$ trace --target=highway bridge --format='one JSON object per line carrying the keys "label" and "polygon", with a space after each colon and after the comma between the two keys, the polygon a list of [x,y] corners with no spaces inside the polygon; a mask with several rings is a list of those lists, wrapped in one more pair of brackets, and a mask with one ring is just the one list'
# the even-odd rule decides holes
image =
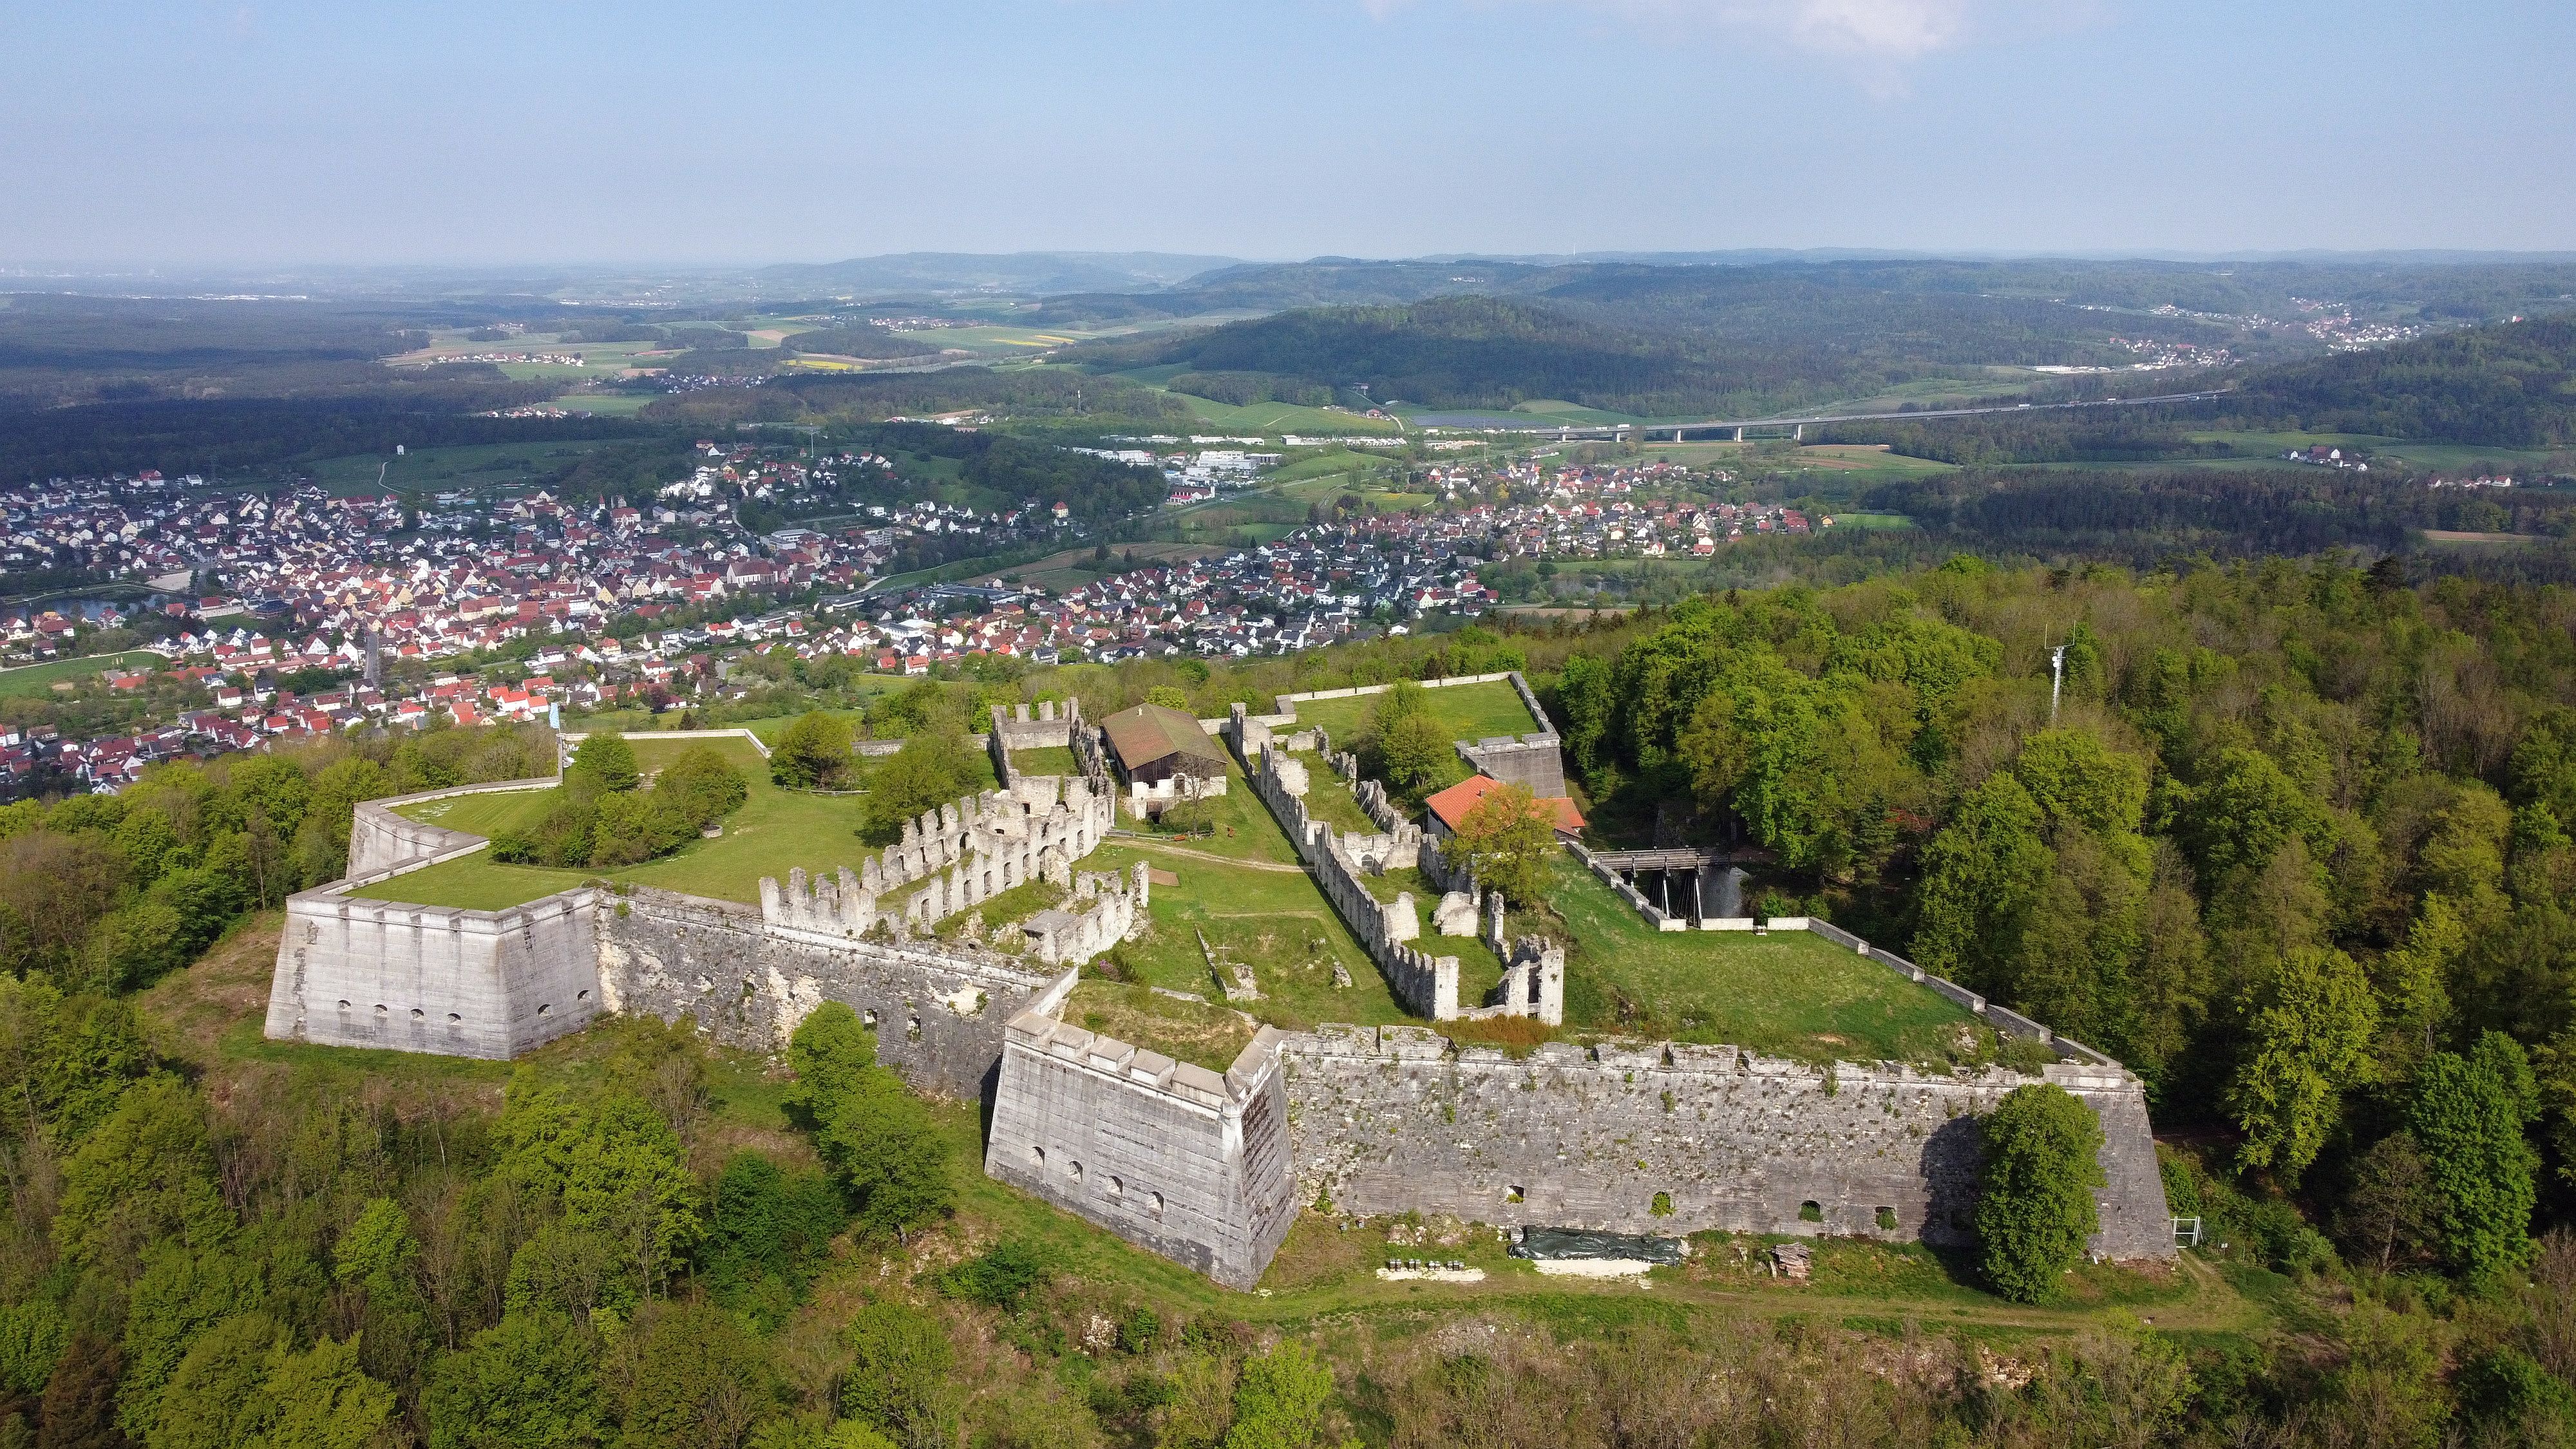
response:
{"label": "highway bridge", "polygon": [[1557,424],[1455,431],[1516,432],[1562,441],[1584,440],[1651,441],[1667,437],[1676,444],[1697,433],[1705,441],[1744,441],[1748,430],[1789,429],[1790,437],[1802,440],[1804,426],[1840,423],[1882,421],[1914,421],[2011,413],[2114,408],[2211,400],[2226,395],[2228,388],[2156,396],[2039,403],[2004,403],[1942,409],[1865,413],[1823,413],[1801,416],[1732,420],[1581,425]]}

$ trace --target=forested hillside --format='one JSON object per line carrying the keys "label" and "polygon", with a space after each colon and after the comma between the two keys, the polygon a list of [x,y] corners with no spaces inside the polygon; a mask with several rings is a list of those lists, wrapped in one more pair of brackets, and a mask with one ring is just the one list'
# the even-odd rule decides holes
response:
{"label": "forested hillside", "polygon": [[[2395,586],[2399,572],[2274,563],[2145,581],[2111,570],[2001,574],[1963,561],[1910,579],[1698,603],[1640,622],[1615,656],[1568,654],[1556,690],[1570,749],[1601,801],[1692,801],[1703,832],[1767,850],[1777,910],[1818,909],[1874,940],[1909,940],[1915,959],[2117,1055],[2152,1083],[2161,1123],[2224,1125],[2235,1164],[2304,1193],[2320,1228],[2386,1185],[2390,1147],[2441,1053],[2482,1050],[2537,1064],[2533,1141],[2549,1143],[2549,1217],[2576,1207],[2575,849],[2564,823],[2576,803],[2576,606],[2566,595],[2446,581],[2426,593]],[[2411,1250],[2461,1266],[2483,1249],[2427,1229]],[[2517,1244],[2538,1177],[2524,1176],[2524,1208],[2485,1225]],[[2065,647],[2064,694],[2052,724],[2047,649]]]}
{"label": "forested hillside", "polygon": [[2410,438],[2442,439],[2510,447],[2552,447],[2576,442],[2576,319],[2562,316],[2470,329],[2263,371],[2248,377],[2228,410],[2260,418],[2281,417],[2308,429]]}
{"label": "forested hillside", "polygon": [[1619,411],[1658,416],[1751,407],[1801,383],[1796,367],[1716,357],[1675,339],[1577,319],[1551,308],[1484,297],[1450,297],[1402,306],[1303,310],[1175,338],[1099,344],[1072,350],[1068,356],[1100,371],[1177,363],[1238,393],[1249,379],[1266,379],[1267,396],[1298,397],[1307,389],[1324,389],[1351,400],[1400,401],[1435,407],[1506,409],[1524,400],[1554,398]]}

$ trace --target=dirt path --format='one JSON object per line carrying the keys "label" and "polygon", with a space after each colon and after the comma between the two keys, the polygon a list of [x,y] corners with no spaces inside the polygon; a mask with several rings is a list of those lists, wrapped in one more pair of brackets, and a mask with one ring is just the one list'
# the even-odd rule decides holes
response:
{"label": "dirt path", "polygon": [[1305,874],[1303,866],[1230,857],[1186,847],[1161,843],[1146,837],[1121,834],[1115,837],[1116,842],[1216,864],[1272,873]]}

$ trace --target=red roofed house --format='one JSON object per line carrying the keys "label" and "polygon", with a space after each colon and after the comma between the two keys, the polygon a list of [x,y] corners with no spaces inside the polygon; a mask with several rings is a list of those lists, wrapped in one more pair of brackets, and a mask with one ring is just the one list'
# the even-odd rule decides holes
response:
{"label": "red roofed house", "polygon": [[[1491,792],[1501,787],[1501,782],[1481,773],[1435,794],[1426,799],[1431,834],[1436,838],[1447,838],[1454,835],[1469,813]],[[1563,839],[1578,839],[1586,823],[1573,801],[1563,796],[1533,800],[1533,813],[1546,815],[1553,820],[1557,834]]]}

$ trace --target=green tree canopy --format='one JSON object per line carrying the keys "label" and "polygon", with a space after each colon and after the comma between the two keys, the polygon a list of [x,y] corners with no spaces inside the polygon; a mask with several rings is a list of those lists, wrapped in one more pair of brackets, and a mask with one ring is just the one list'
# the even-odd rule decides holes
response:
{"label": "green tree canopy", "polygon": [[638,762],[632,747],[620,732],[603,731],[588,735],[575,750],[569,773],[581,776],[606,791],[622,792],[634,789],[640,778]]}
{"label": "green tree canopy", "polygon": [[2343,1091],[2373,1079],[2372,1045],[2378,1026],[2377,1006],[2362,970],[2343,951],[2309,946],[2291,951],[2262,989],[2250,1025],[2250,1051],[2229,1093],[2229,1108],[2247,1135],[2238,1156],[2246,1166],[2267,1167],[2294,1181],[2316,1157],[2339,1118]]}
{"label": "green tree canopy", "polygon": [[791,723],[772,749],[770,760],[772,782],[797,789],[844,789],[853,771],[852,728],[846,719],[820,711],[810,711]]}
{"label": "green tree canopy", "polygon": [[2080,1261],[2087,1241],[2099,1226],[2094,1193],[2106,1180],[2098,1159],[2104,1136],[2097,1116],[2082,1102],[2054,1084],[2031,1083],[2014,1089],[1982,1120],[1983,1168],[1976,1220],[1982,1271],[1998,1292],[2017,1301],[2036,1302],[2056,1295],[2063,1274]]}
{"label": "green tree canopy", "polygon": [[2475,1281],[2490,1282],[2527,1263],[2533,1251],[2528,1227],[2536,1200],[2537,1157],[2526,1137],[2526,1128],[2539,1114],[2539,1092],[2523,1048],[2508,1035],[2486,1031],[2467,1055],[2438,1052],[2423,1067],[2407,1112],[2409,1125],[2422,1149],[2440,1202],[2440,1237],[2446,1261]]}

